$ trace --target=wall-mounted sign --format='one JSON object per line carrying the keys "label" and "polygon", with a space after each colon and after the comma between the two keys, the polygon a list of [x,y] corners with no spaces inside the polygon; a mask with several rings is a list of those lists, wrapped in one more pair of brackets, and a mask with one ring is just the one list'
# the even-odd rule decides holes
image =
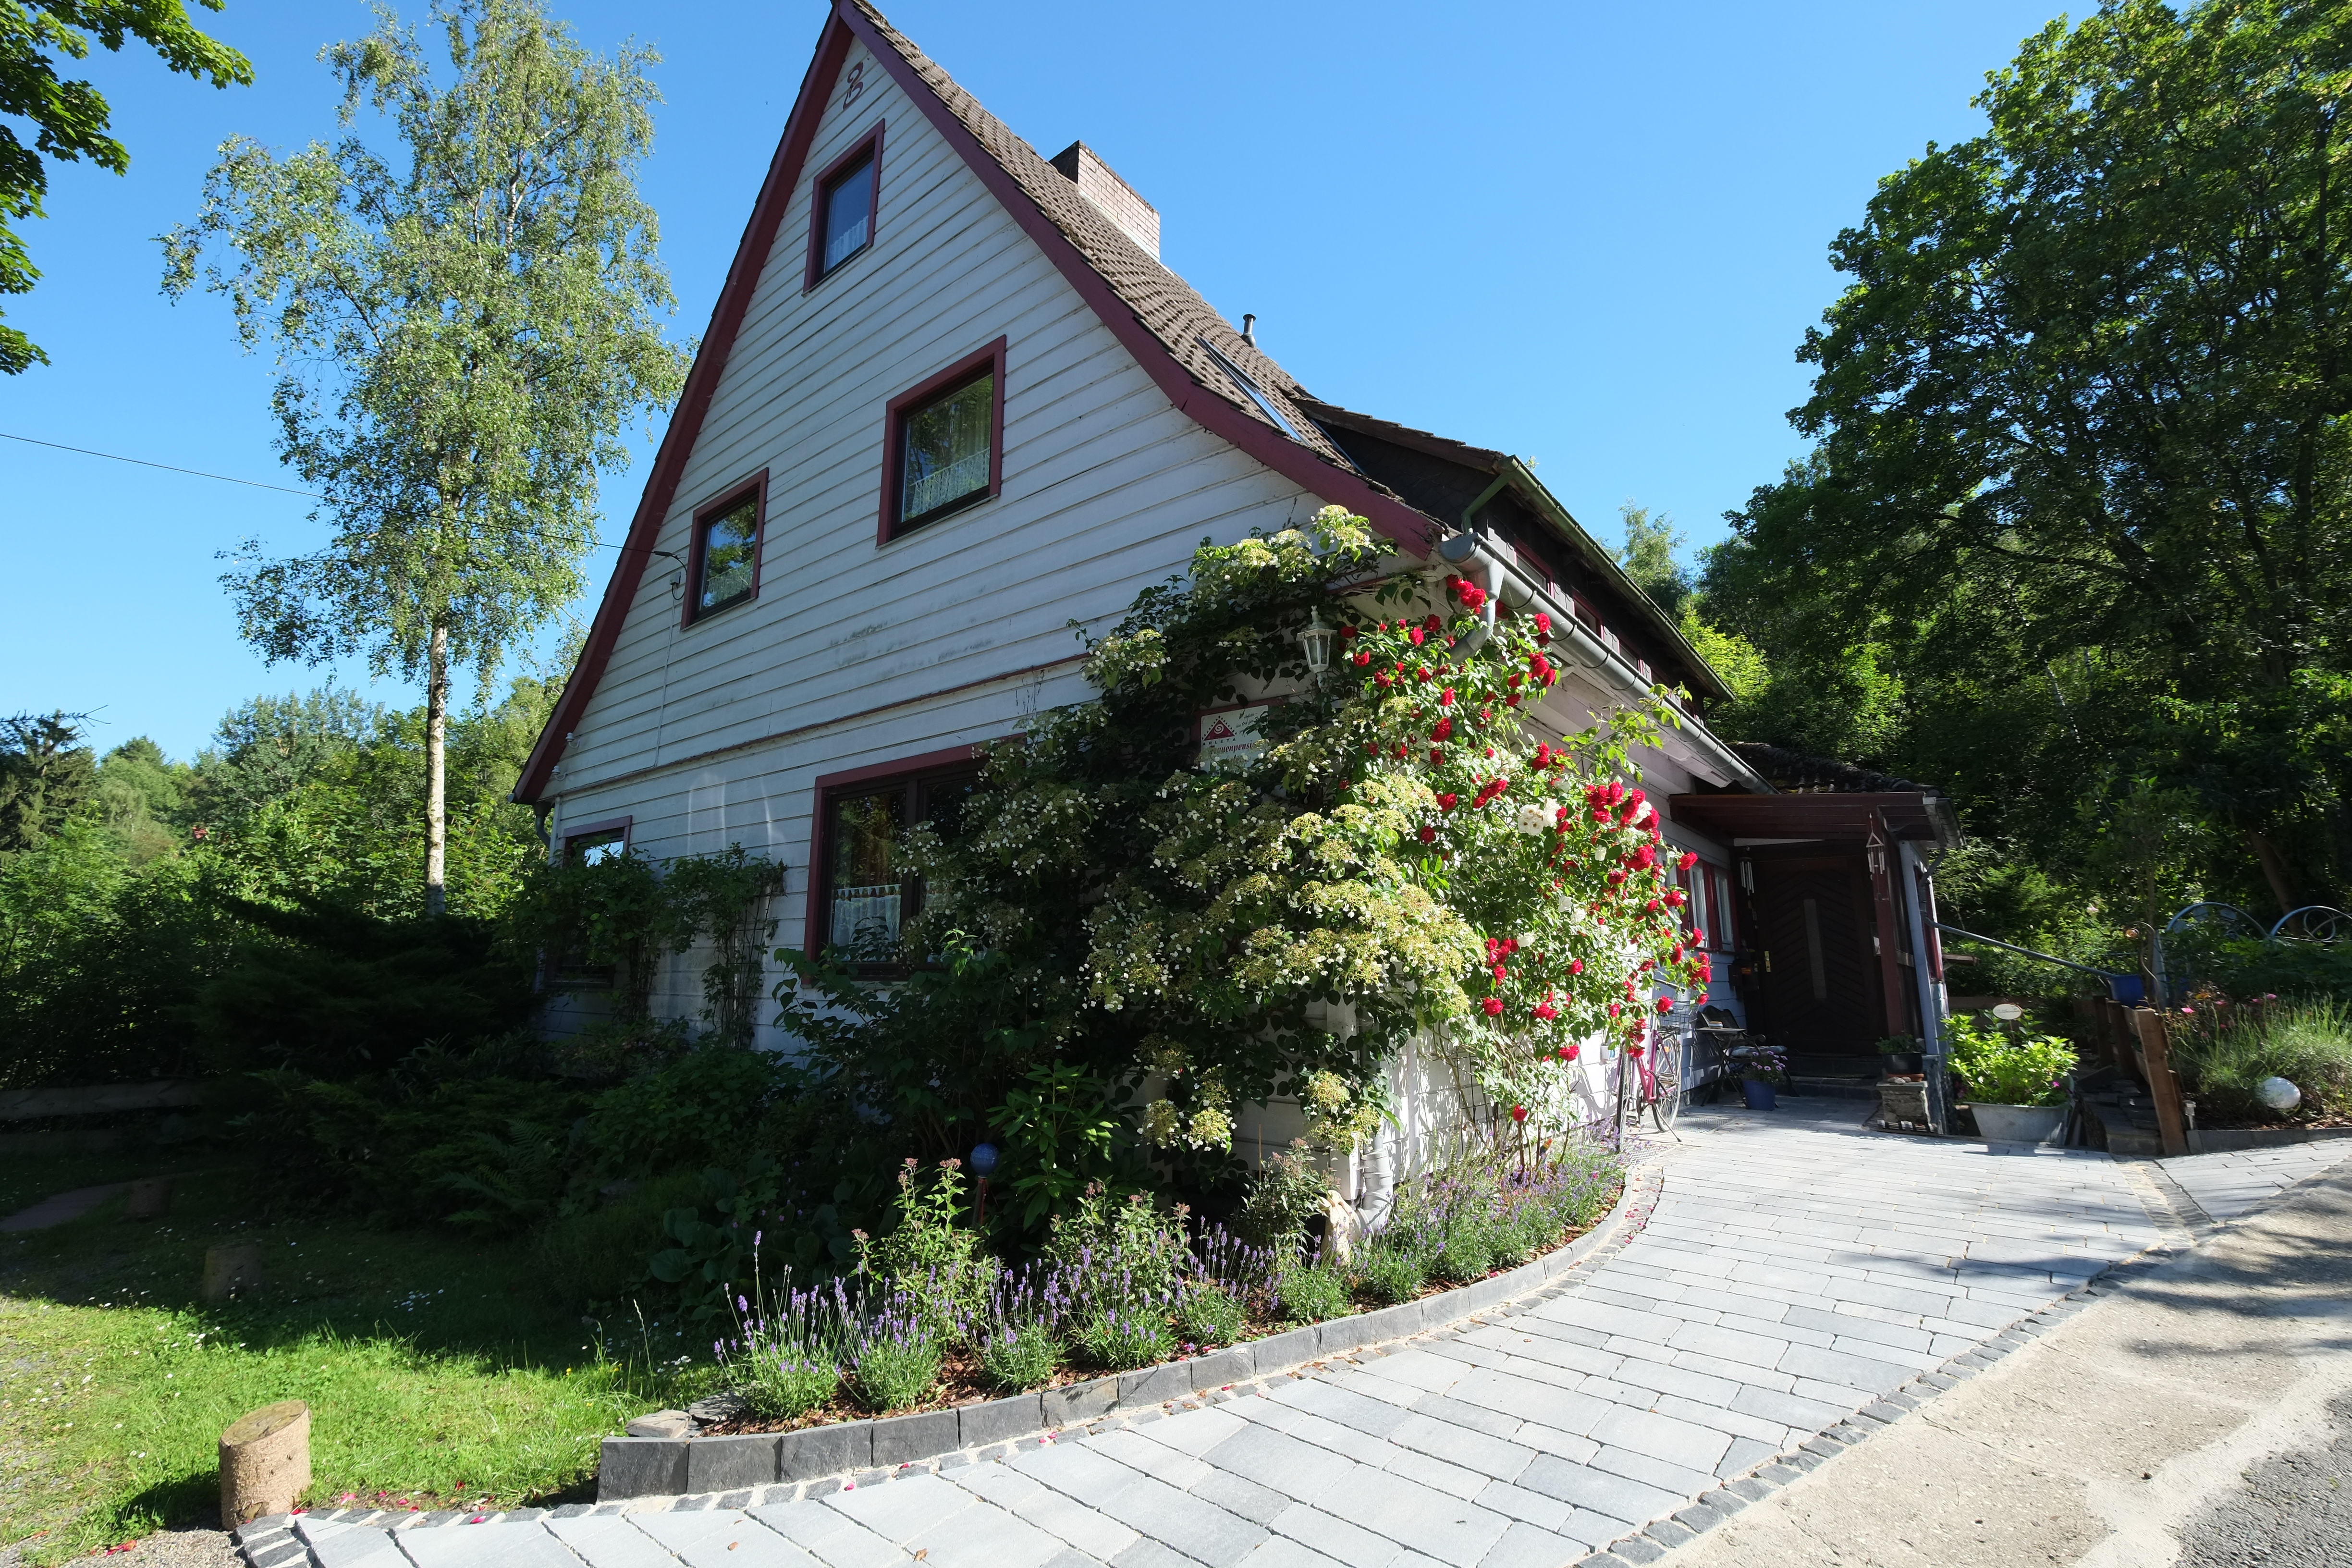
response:
{"label": "wall-mounted sign", "polygon": [[1257,731],[1261,721],[1273,703],[1260,703],[1202,712],[1195,722],[1200,740],[1197,765],[1204,769],[1239,769],[1246,766],[1264,752],[1265,742]]}

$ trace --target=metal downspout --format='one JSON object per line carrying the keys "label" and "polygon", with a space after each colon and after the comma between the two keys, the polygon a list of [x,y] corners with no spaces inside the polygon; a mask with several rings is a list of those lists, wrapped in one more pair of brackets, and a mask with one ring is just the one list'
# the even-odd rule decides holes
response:
{"label": "metal downspout", "polygon": [[1938,1136],[1948,1132],[1950,1119],[1948,1055],[1944,1042],[1945,987],[1930,968],[1927,931],[1936,918],[1932,874],[1923,864],[1914,845],[1900,840],[1901,861],[1909,876],[1908,926],[1922,1023],[1922,1065],[1925,1071],[1929,1123]]}

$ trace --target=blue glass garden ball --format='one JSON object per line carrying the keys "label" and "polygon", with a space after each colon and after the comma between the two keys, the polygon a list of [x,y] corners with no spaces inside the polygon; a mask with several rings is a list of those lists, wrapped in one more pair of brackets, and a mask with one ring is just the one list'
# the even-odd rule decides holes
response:
{"label": "blue glass garden ball", "polygon": [[970,1164],[974,1174],[981,1177],[991,1175],[998,1163],[999,1153],[994,1145],[983,1142],[975,1146],[971,1154]]}

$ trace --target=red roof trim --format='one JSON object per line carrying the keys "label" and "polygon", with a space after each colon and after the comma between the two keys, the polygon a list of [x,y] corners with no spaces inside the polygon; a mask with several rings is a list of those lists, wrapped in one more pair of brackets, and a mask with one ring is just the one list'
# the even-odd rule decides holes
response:
{"label": "red roof trim", "polygon": [[539,801],[609,661],[660,529],[673,503],[682,473],[797,184],[799,174],[853,37],[837,14],[825,26],[713,311],[709,328],[659,448],[651,474],[583,647],[561,699],[522,771],[512,798],[527,803]]}
{"label": "red roof trim", "polygon": [[1019,224],[1175,405],[1205,429],[1317,495],[1358,512],[1412,555],[1426,556],[1431,543],[1430,521],[1423,514],[1376,489],[1360,476],[1346,472],[1203,387],[1173,358],[1166,345],[1142,324],[1057,226],[1029,196],[904,58],[848,0],[836,0],[835,17],[846,24]]}
{"label": "red roof trim", "polygon": [[1360,514],[1409,554],[1425,558],[1433,541],[1432,520],[1360,478],[1339,468],[1200,384],[1139,321],[1067,237],[850,0],[835,1],[730,272],[578,664],[512,795],[517,801],[537,802],[604,671],[719,380],[772,245],[852,37],[863,43],[1177,408],[1213,434],[1310,492]]}

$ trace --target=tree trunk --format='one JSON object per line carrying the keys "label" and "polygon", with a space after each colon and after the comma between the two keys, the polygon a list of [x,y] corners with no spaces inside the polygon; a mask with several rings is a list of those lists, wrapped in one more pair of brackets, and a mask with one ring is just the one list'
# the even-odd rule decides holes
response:
{"label": "tree trunk", "polygon": [[428,656],[426,750],[427,753],[425,901],[426,914],[436,917],[446,912],[446,752],[449,683],[447,628],[436,624],[432,630]]}
{"label": "tree trunk", "polygon": [[2283,915],[2299,907],[2300,900],[2295,891],[2292,874],[2280,850],[2264,833],[2249,830],[2246,837]]}

